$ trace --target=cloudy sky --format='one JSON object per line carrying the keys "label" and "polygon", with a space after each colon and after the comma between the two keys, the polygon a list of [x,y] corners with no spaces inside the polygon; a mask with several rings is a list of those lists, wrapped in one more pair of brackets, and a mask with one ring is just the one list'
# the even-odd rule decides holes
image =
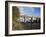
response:
{"label": "cloudy sky", "polygon": [[40,16],[40,8],[38,7],[18,7],[20,12],[20,15],[32,16]]}

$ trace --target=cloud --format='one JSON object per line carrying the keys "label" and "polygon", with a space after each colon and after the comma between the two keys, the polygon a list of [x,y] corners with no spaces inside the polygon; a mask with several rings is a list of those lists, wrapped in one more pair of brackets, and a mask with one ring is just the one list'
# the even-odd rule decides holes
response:
{"label": "cloud", "polygon": [[19,7],[20,15],[24,15],[23,7]]}
{"label": "cloud", "polygon": [[23,11],[25,15],[29,16],[33,16],[32,15],[34,12],[34,8],[30,7],[23,7]]}
{"label": "cloud", "polygon": [[19,8],[18,6],[20,13],[20,15],[32,16],[38,16],[39,14],[39,8],[33,7],[24,7],[20,6]]}
{"label": "cloud", "polygon": [[28,7],[18,7],[20,12],[20,15],[24,15],[31,16],[34,12],[34,8],[30,7],[32,8]]}

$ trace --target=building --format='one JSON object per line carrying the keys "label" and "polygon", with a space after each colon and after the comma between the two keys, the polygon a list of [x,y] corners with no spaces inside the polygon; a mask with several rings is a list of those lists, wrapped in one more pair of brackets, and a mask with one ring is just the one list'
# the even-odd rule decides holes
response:
{"label": "building", "polygon": [[30,22],[33,21],[31,22],[37,21],[38,22],[40,18],[40,17],[28,16],[19,16],[21,17],[17,20],[20,22],[28,22],[26,21]]}

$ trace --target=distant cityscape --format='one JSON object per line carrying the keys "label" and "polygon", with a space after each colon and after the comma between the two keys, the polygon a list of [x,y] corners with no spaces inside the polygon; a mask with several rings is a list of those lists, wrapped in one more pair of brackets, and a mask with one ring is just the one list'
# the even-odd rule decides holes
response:
{"label": "distant cityscape", "polygon": [[21,17],[17,20],[20,22],[36,22],[34,21],[39,22],[40,22],[40,17],[28,16],[19,16]]}

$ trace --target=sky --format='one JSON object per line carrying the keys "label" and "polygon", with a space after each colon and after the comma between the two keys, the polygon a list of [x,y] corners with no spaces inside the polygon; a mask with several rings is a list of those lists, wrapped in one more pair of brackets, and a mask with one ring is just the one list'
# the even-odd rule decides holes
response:
{"label": "sky", "polygon": [[19,7],[20,15],[32,16],[40,16],[40,7]]}

